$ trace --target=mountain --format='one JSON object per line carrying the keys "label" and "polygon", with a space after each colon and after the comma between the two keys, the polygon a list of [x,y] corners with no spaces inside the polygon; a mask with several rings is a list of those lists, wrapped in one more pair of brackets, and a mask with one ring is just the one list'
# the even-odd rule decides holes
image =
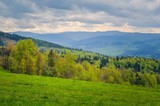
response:
{"label": "mountain", "polygon": [[28,37],[20,36],[16,34],[11,34],[3,32],[0,31],[0,46],[2,46],[8,41],[16,42],[20,40],[27,39],[33,39],[34,42],[39,46],[47,47],[56,48],[67,48],[60,45],[52,43],[51,43],[47,41],[40,40],[31,38],[32,37]]}
{"label": "mountain", "polygon": [[107,32],[68,32],[58,33],[42,34],[27,32],[10,32],[13,33],[18,34],[24,36],[31,37],[42,40],[48,41],[54,43],[56,43],[61,45],[85,50],[99,53],[104,54],[111,56],[138,56],[143,57],[160,58],[160,34],[148,33],[133,33],[125,32],[113,31],[109,31]]}
{"label": "mountain", "polygon": [[69,46],[72,47],[72,43],[73,45],[75,41],[76,42],[80,40],[85,40],[83,39],[91,38],[95,36],[99,35],[99,33],[91,32],[71,32],[55,33],[47,33],[43,34],[35,33],[28,32],[24,32],[18,31],[20,32],[10,32],[10,34],[16,34],[27,37],[31,37],[33,38],[47,41],[58,44],[65,46]]}
{"label": "mountain", "polygon": [[160,35],[156,34],[148,34],[132,33],[128,33],[130,34],[126,34],[120,35],[122,34],[103,36],[99,36],[83,40],[78,41],[73,44],[73,47],[85,49],[83,50],[89,50],[95,52],[106,54],[112,56],[134,56],[147,57],[160,58]]}

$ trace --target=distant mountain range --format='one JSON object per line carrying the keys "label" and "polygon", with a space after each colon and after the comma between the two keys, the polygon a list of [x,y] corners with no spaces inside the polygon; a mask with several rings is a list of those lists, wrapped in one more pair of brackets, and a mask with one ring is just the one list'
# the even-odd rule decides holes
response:
{"label": "distant mountain range", "polygon": [[13,33],[27,37],[30,37],[38,39],[43,40],[50,42],[59,44],[61,45],[85,50],[99,53],[104,54],[111,56],[136,56],[145,57],[160,58],[160,34],[148,33],[133,33],[123,32],[113,31],[110,31],[106,32],[70,32],[58,33],[42,34],[27,32],[10,32]]}

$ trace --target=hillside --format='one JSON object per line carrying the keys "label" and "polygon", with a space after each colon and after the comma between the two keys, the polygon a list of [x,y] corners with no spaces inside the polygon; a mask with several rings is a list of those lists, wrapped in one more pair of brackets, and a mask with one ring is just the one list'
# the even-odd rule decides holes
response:
{"label": "hillside", "polygon": [[113,31],[110,31],[106,32],[70,32],[58,33],[42,34],[26,32],[13,32],[20,35],[25,36],[36,38],[58,44],[63,45],[74,48],[77,48],[89,51],[96,52],[107,55],[112,56],[136,56],[154,58],[160,58],[160,34],[148,33],[132,33]]}
{"label": "hillside", "polygon": [[[26,33],[31,35],[27,36],[27,37],[16,34],[7,33],[0,31],[0,46],[4,46],[6,42],[7,44],[8,40],[9,42],[11,41],[15,43],[21,40],[27,39],[31,39],[36,43],[39,48],[52,49],[57,50],[55,51],[59,53],[63,52],[61,53],[68,51],[70,51],[76,55],[93,55],[97,56],[98,55],[102,57],[102,55],[97,53],[90,52],[86,50],[87,51],[79,50],[81,49],[71,48],[67,47],[67,45],[61,46],[61,45],[49,42],[46,40],[41,40],[34,37],[30,37],[34,34],[32,33]],[[62,39],[63,41],[65,40],[63,39]]]}
{"label": "hillside", "polygon": [[0,101],[0,106],[21,105],[72,105],[76,106],[79,105],[79,106],[84,105],[82,106],[89,105],[97,105],[101,106],[112,105],[119,105],[124,106],[139,105],[144,106],[142,105],[159,106],[160,104],[160,90],[158,85],[158,88],[148,88],[132,86],[122,85],[111,84],[91,82],[82,81],[66,79],[48,77],[36,76],[32,76],[20,74],[14,74],[2,69],[0,69]]}
{"label": "hillside", "polygon": [[4,45],[7,41],[18,42],[16,41],[27,39],[33,39],[35,43],[39,46],[47,47],[58,48],[66,48],[60,45],[56,44],[41,40],[36,39],[29,37],[20,36],[16,34],[11,34],[3,32],[0,31],[0,46]]}
{"label": "hillside", "polygon": [[96,52],[96,51],[99,53],[106,54],[110,56],[136,56],[145,57],[156,58],[160,58],[160,40],[160,35],[146,35],[138,34],[134,33],[136,34],[124,35],[115,35],[103,36],[95,37],[83,40],[76,42],[75,42],[73,47],[81,48],[85,50],[88,50]]}

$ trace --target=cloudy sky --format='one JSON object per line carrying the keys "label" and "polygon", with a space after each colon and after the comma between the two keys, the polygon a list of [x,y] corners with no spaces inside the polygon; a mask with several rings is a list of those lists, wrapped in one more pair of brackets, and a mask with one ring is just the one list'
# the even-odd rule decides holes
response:
{"label": "cloudy sky", "polygon": [[26,31],[42,33],[60,32],[71,31],[100,31],[117,30],[127,32],[149,32],[160,33],[160,0],[0,0],[0,31],[4,31],[8,32],[15,31]]}

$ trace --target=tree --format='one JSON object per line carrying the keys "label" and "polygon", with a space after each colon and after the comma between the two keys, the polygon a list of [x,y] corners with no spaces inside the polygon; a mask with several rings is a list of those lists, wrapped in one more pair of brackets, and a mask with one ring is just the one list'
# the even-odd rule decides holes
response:
{"label": "tree", "polygon": [[10,70],[13,72],[19,73],[32,74],[36,74],[36,61],[38,49],[34,42],[30,39],[26,40],[22,40],[18,42],[15,48],[11,51],[10,58]]}
{"label": "tree", "polygon": [[135,84],[138,85],[146,86],[151,87],[155,87],[157,84],[157,80],[155,75],[154,74],[152,75],[148,73],[143,73],[145,74],[139,73],[137,73],[136,76],[136,80]]}
{"label": "tree", "polygon": [[[42,71],[43,71],[42,74],[42,75],[54,77],[52,76],[59,76],[57,75],[58,73],[56,71],[56,63],[59,59],[60,58],[59,55],[54,52],[52,51],[54,50],[50,50],[48,54],[46,55],[48,55],[47,60],[47,64],[46,65]],[[46,62],[46,59],[44,59],[45,60]],[[45,63],[45,62],[44,61],[44,63]]]}
{"label": "tree", "polygon": [[103,67],[100,73],[100,77],[103,82],[114,83],[121,84],[123,82],[122,75],[118,70],[114,69],[111,67],[112,68],[104,67]]}
{"label": "tree", "polygon": [[1,66],[5,68],[5,69],[9,69],[9,57],[11,52],[14,47],[14,43],[12,41],[8,42],[10,41],[6,41],[5,46],[1,48],[0,53],[0,55],[3,57],[0,58],[1,62],[1,64],[0,62]]}
{"label": "tree", "polygon": [[52,51],[54,50],[50,50],[49,54],[48,55],[48,66],[53,67],[54,67],[56,62],[58,59],[58,55],[57,54]]}
{"label": "tree", "polygon": [[56,63],[55,66],[55,70],[56,76],[64,78],[75,78],[76,77],[78,72],[77,72],[76,68],[76,64],[75,60],[76,60],[75,56],[68,52],[64,55],[64,57],[59,58]]}
{"label": "tree", "polygon": [[44,54],[39,52],[37,54],[36,66],[37,68],[37,75],[42,75],[42,70],[43,72],[46,66],[46,58]]}
{"label": "tree", "polygon": [[82,76],[80,77],[84,80],[91,81],[98,81],[99,79],[98,77],[99,73],[98,75],[99,70],[98,69],[95,65],[91,65],[89,62],[85,61],[83,61],[82,64],[84,71],[82,72]]}

